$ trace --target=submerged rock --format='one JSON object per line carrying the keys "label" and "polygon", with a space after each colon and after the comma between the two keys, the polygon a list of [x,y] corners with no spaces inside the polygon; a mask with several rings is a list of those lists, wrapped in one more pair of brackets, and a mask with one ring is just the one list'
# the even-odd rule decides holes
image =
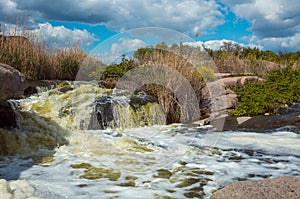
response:
{"label": "submerged rock", "polygon": [[279,177],[279,178],[259,180],[257,181],[249,181],[251,180],[237,182],[229,185],[213,193],[211,199],[233,199],[231,198],[238,199],[296,199],[300,198],[300,178],[292,177]]}

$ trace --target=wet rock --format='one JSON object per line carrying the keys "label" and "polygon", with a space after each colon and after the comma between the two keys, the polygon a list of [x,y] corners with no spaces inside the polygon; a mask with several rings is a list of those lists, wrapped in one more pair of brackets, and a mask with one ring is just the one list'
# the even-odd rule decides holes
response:
{"label": "wet rock", "polygon": [[[128,91],[119,91],[111,95],[106,95],[102,96],[95,100],[95,103],[93,112],[91,115],[91,119],[88,126],[88,129],[104,129],[111,128],[120,127],[126,122],[125,126],[131,127],[140,126],[151,125],[160,123],[161,122],[154,119],[162,119],[155,117],[161,115],[161,112],[153,111],[153,105],[155,101],[156,103],[156,98],[145,94],[146,93],[131,93]],[[85,127],[83,125],[82,129]]]}
{"label": "wet rock", "polygon": [[28,86],[24,91],[24,96],[30,96],[34,94],[38,93],[38,89],[34,86]]}
{"label": "wet rock", "polygon": [[1,63],[0,64],[0,86],[1,84],[0,91],[0,101],[4,101],[8,99],[15,98],[19,98],[24,94],[24,90],[27,88],[28,84],[24,77],[19,71],[8,65]]}
{"label": "wet rock", "polygon": [[0,102],[0,127],[3,128],[12,128],[17,127],[16,118],[16,116],[14,112],[10,106],[8,102]]}
{"label": "wet rock", "polygon": [[213,193],[211,199],[232,199],[230,198],[239,199],[296,199],[300,198],[300,178],[292,177],[279,177],[279,178],[259,180],[257,181],[249,181],[251,180],[237,182],[229,185]]}
{"label": "wet rock", "polygon": [[103,96],[99,98],[98,98],[95,103],[96,103],[94,111],[94,113],[92,113],[91,121],[90,121],[88,129],[105,129],[114,124],[110,124],[114,122],[113,105],[112,97],[110,96]]}

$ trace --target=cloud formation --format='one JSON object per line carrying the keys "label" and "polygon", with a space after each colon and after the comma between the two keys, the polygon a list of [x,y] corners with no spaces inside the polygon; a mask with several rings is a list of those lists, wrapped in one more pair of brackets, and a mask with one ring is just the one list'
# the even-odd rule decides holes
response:
{"label": "cloud formation", "polygon": [[202,41],[192,42],[186,42],[183,44],[195,47],[198,47],[203,50],[203,46],[210,49],[215,50],[220,50],[224,43],[225,42],[229,43],[230,42],[234,44],[234,43],[238,44],[243,47],[252,47],[250,48],[256,47],[260,49],[262,48],[262,46],[256,45],[251,43],[247,45],[230,40],[224,39],[220,40],[211,40],[203,42]]}
{"label": "cloud formation", "polygon": [[240,0],[238,1],[222,0],[222,2],[230,8],[238,17],[243,18],[249,20],[252,24],[251,30],[254,34],[248,38],[250,42],[255,42],[263,46],[267,49],[271,49],[280,50],[281,48],[285,49],[294,50],[299,50],[300,30],[300,1],[298,0],[249,0],[244,1]]}
{"label": "cloud formation", "polygon": [[[114,62],[119,62],[123,54],[127,55],[129,54],[130,55],[131,53],[139,48],[147,46],[146,42],[143,41],[139,39],[133,38],[135,39],[127,38],[119,38],[118,40],[111,43],[110,48],[108,52],[101,53],[98,55],[101,60],[103,63],[110,64]],[[96,52],[93,53],[97,53],[97,49],[96,48]]]}
{"label": "cloud formation", "polygon": [[82,30],[76,29],[72,30],[68,29],[63,26],[59,26],[53,27],[51,24],[47,23],[40,23],[42,24],[38,24],[38,28],[34,30],[28,31],[32,33],[37,36],[39,40],[48,42],[48,46],[55,49],[61,46],[71,46],[75,44],[81,46],[90,45],[96,40],[95,37],[86,30]]}
{"label": "cloud formation", "polygon": [[121,31],[141,27],[161,27],[168,28],[192,35],[198,32],[202,33],[212,31],[219,25],[224,24],[224,17],[220,10],[220,5],[214,1],[207,1],[191,0],[187,1],[177,0],[149,0],[145,1],[137,0],[89,0],[85,1],[75,0],[56,0],[52,1],[40,0],[0,0],[0,5],[2,9],[1,15],[9,15],[10,17],[17,16],[21,14],[30,13],[30,17],[34,22],[39,18],[64,21],[80,22],[92,24],[102,24],[115,31]]}
{"label": "cloud formation", "polygon": [[[194,38],[199,31],[202,35],[208,33],[214,33],[217,27],[226,23],[226,9],[229,8],[239,18],[248,20],[252,24],[250,30],[253,34],[246,38],[249,43],[253,43],[264,46],[264,49],[281,50],[299,50],[300,30],[300,1],[298,0],[225,0],[129,0],[55,0],[51,1],[41,0],[0,0],[0,22],[6,16],[12,24],[21,17],[27,18],[29,25],[32,29],[40,29],[40,25],[50,20],[54,20],[68,22],[77,22],[91,24],[99,24],[104,25],[112,31],[118,32],[143,27],[159,27],[168,28],[180,32],[185,33]],[[56,30],[64,30],[61,28]]]}

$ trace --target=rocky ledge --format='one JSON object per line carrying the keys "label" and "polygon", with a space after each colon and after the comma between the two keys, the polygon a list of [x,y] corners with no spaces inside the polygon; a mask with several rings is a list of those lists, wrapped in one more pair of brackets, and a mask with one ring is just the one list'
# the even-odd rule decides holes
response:
{"label": "rocky ledge", "polygon": [[211,199],[269,199],[296,199],[300,198],[300,178],[292,177],[280,177],[272,179],[267,179],[255,181],[248,180],[246,181],[240,181],[229,185],[213,193]]}
{"label": "rocky ledge", "polygon": [[273,115],[265,115],[250,117],[237,117],[231,116],[227,114],[222,114],[218,116],[213,118],[209,118],[209,119],[205,121],[205,124],[210,124],[216,128],[221,131],[233,130],[256,131],[263,131],[276,129],[284,127],[294,127],[300,129],[300,104],[295,104],[289,107],[281,108],[278,113],[279,114]]}

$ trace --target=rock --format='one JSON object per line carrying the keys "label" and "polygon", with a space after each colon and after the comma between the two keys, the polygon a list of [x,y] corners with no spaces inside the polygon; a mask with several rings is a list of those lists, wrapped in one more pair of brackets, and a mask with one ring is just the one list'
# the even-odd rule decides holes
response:
{"label": "rock", "polygon": [[0,64],[0,86],[1,84],[0,91],[0,102],[8,99],[21,97],[24,93],[24,91],[27,87],[28,85],[24,77],[19,71],[8,65],[1,63]]}
{"label": "rock", "polygon": [[34,188],[30,185],[28,181],[23,180],[19,180],[7,182],[5,179],[0,179],[0,199],[42,199],[39,197],[34,196]]}
{"label": "rock", "polygon": [[253,117],[237,117],[237,120],[238,124],[241,124],[252,118]]}
{"label": "rock", "polygon": [[21,199],[26,198],[33,196],[34,190],[34,189],[27,181],[23,180],[17,180],[9,183],[10,188],[15,198]]}
{"label": "rock", "polygon": [[11,193],[11,191],[6,180],[2,179],[0,179],[0,198],[3,199],[1,198],[6,199],[12,199],[13,197]]}
{"label": "rock", "polygon": [[223,83],[226,87],[230,86],[234,86],[239,87],[245,84],[246,81],[262,81],[264,80],[256,76],[241,76],[239,77],[229,77],[217,80],[220,81],[224,82]]}
{"label": "rock", "polygon": [[205,95],[209,95],[209,99],[210,103],[208,105],[205,109],[209,109],[211,111],[211,115],[214,115],[214,113],[234,108],[238,101],[238,100],[237,96],[235,92],[225,87],[225,86],[222,81],[217,80],[219,81],[211,82],[207,83],[206,88]]}
{"label": "rock", "polygon": [[230,116],[227,114],[223,114],[221,115],[216,117],[212,119],[209,119],[209,120],[208,124],[212,125],[214,127],[219,131],[221,131],[234,130],[236,127],[238,123],[235,117],[231,116]]}
{"label": "rock", "polygon": [[16,120],[16,116],[14,112],[8,102],[0,102],[0,127],[7,128],[13,128],[17,126]]}
{"label": "rock", "polygon": [[294,126],[298,128],[300,128],[300,112],[294,112],[296,113],[291,113],[283,115],[278,115],[260,116],[256,116],[238,125],[237,125],[236,129],[240,129],[241,130],[245,129],[254,130],[260,130],[273,129],[288,126]]}
{"label": "rock", "polygon": [[28,97],[34,94],[38,93],[38,91],[36,87],[34,86],[29,86],[24,90],[24,94],[27,98]]}
{"label": "rock", "polygon": [[296,199],[300,198],[300,178],[292,177],[278,177],[278,178],[253,181],[250,180],[237,182],[229,185],[217,191],[212,194],[211,199],[230,199],[234,198],[235,199]]}

